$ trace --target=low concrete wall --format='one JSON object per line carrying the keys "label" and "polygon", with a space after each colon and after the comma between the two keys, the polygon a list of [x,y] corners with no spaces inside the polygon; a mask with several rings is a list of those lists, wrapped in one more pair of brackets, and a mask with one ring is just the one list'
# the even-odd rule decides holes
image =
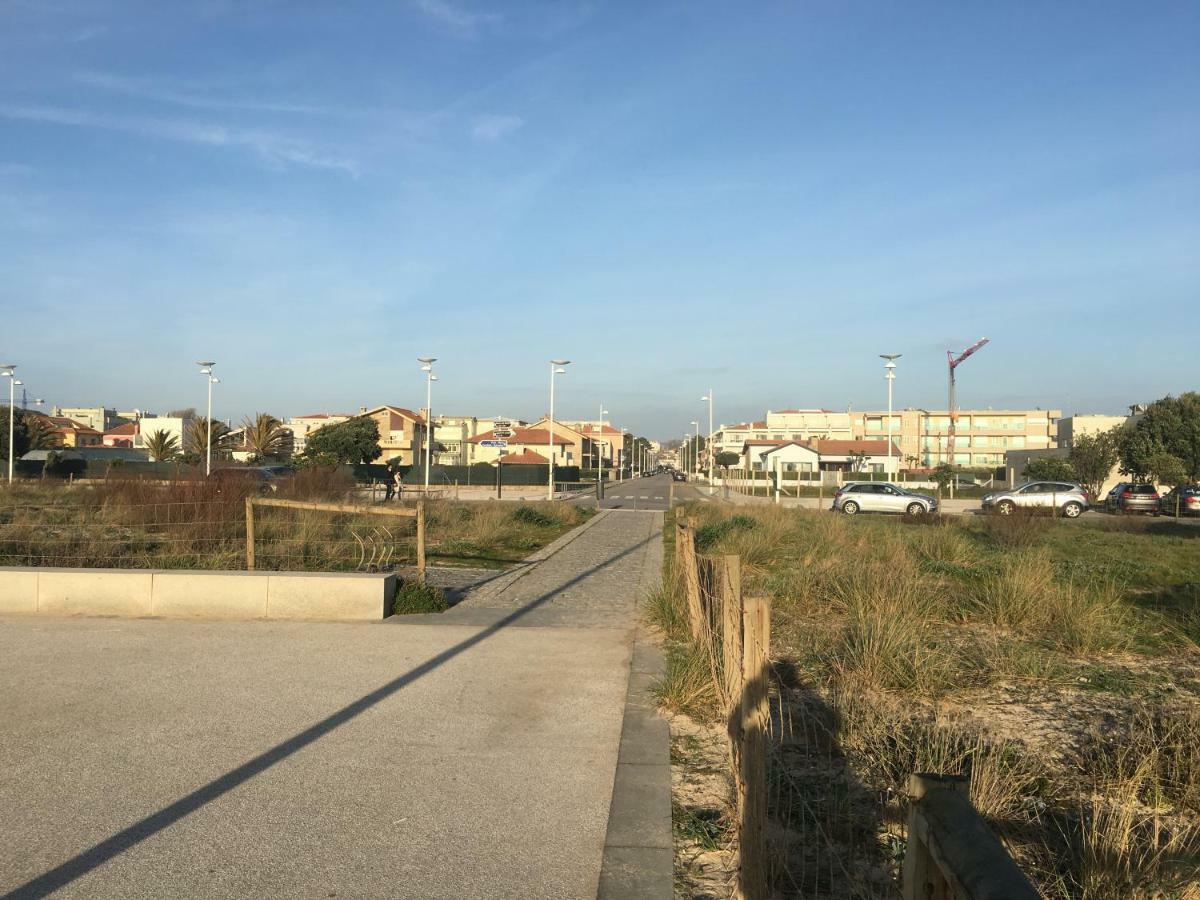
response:
{"label": "low concrete wall", "polygon": [[139,570],[0,567],[0,614],[78,615],[245,619],[380,620],[388,614],[397,576],[366,573],[319,573],[176,570]]}

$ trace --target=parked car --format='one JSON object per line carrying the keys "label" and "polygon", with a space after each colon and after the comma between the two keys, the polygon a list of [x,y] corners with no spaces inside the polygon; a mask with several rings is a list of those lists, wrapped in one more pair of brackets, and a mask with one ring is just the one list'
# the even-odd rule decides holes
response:
{"label": "parked car", "polygon": [[1076,518],[1090,507],[1090,501],[1085,489],[1079,483],[1057,482],[1033,482],[1020,485],[1013,489],[986,494],[982,499],[983,512],[993,512],[1003,515],[1011,515],[1019,509],[1040,509],[1053,510],[1067,518]]}
{"label": "parked car", "polygon": [[1119,498],[1122,492],[1134,484],[1131,482],[1119,482],[1107,493],[1100,504],[1106,512],[1113,513],[1117,512]]}
{"label": "parked car", "polygon": [[686,481],[687,479],[686,475],[682,472],[676,470],[672,470],[671,475],[673,481],[680,482]]}
{"label": "parked car", "polygon": [[902,514],[915,516],[936,513],[938,509],[938,501],[934,497],[909,491],[891,483],[881,482],[853,482],[842,485],[834,495],[832,510],[848,515],[855,515],[861,512],[872,512]]}
{"label": "parked car", "polygon": [[271,493],[278,490],[280,479],[287,476],[273,470],[284,470],[289,476],[295,472],[287,467],[263,466],[231,466],[215,468],[209,477],[217,483],[218,491],[227,486],[243,485],[260,493]]}
{"label": "parked car", "polygon": [[1160,496],[1153,484],[1145,483],[1136,483],[1125,486],[1116,499],[1116,511],[1123,514],[1139,513],[1157,516],[1161,511]]}
{"label": "parked car", "polygon": [[1177,511],[1180,516],[1200,516],[1200,484],[1179,486],[1161,497],[1161,512],[1168,515],[1175,515]]}

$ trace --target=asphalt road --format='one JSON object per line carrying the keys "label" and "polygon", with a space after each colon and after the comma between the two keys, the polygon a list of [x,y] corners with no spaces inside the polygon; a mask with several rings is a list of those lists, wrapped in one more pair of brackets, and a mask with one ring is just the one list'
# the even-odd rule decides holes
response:
{"label": "asphalt road", "polygon": [[[648,477],[631,478],[621,482],[606,483],[601,508],[608,509],[631,509],[664,511],[669,508],[672,484],[670,476],[665,474]],[[677,483],[676,488],[684,485]]]}

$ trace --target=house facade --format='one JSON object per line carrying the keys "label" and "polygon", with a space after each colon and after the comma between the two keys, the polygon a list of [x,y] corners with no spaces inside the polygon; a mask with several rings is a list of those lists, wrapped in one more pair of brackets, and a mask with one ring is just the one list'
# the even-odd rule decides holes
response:
{"label": "house facade", "polygon": [[[495,463],[503,457],[534,453],[541,457],[541,464],[545,464],[549,455],[550,431],[538,428],[514,428],[510,437],[499,440],[491,430],[468,440],[472,447],[472,463]],[[553,463],[561,466],[577,464],[573,452],[574,443],[565,430],[555,427]],[[490,442],[504,440],[504,447],[488,446],[484,442]]]}
{"label": "house facade", "polygon": [[379,461],[386,462],[396,459],[402,465],[412,465],[423,460],[426,425],[424,418],[419,414],[407,408],[385,405],[363,410],[359,413],[374,420],[377,424],[379,432],[379,442],[382,452]]}
{"label": "house facade", "polygon": [[291,432],[293,452],[299,454],[304,452],[308,437],[312,432],[329,425],[338,424],[346,421],[352,417],[348,414],[317,413],[303,416],[291,417],[283,426]]}

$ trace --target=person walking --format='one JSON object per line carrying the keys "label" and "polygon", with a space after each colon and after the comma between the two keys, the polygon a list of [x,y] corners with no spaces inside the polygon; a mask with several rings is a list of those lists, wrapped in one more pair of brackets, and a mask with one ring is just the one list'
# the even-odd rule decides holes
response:
{"label": "person walking", "polygon": [[385,495],[384,502],[391,501],[395,496],[397,481],[397,474],[395,465],[388,465],[385,480]]}
{"label": "person walking", "polygon": [[395,466],[393,472],[393,489],[397,496],[397,499],[402,499],[403,484],[402,479],[402,474],[399,466]]}

